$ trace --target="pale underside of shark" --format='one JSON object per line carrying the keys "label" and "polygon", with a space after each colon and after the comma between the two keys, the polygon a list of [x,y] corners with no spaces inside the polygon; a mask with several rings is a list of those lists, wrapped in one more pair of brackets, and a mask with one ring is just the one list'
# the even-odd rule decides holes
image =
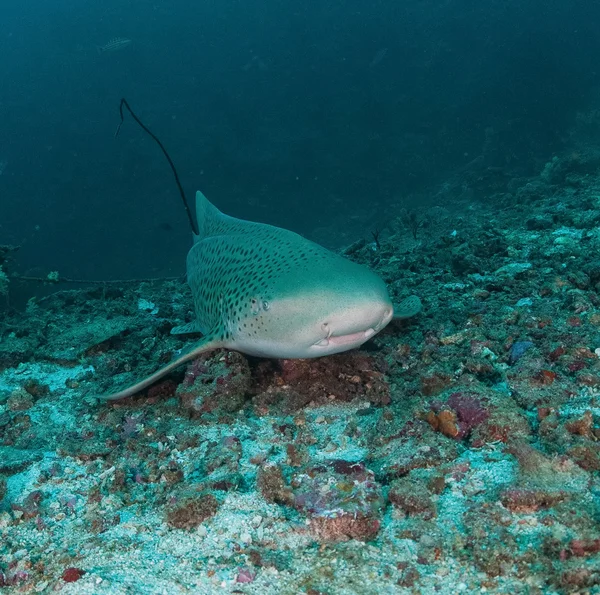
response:
{"label": "pale underside of shark", "polygon": [[222,213],[199,192],[196,196],[196,211],[198,231],[187,257],[187,279],[193,297],[195,312],[195,322],[172,329],[173,334],[200,332],[204,337],[182,353],[176,359],[147,378],[121,391],[101,398],[109,400],[118,400],[139,392],[184,363],[205,352],[219,348],[235,350],[248,355],[270,358],[313,358],[337,353],[358,347],[386,326],[392,318],[409,318],[420,311],[422,302],[415,296],[409,297],[394,309],[383,280],[368,268],[348,260],[293,232],[269,225],[241,220]]}

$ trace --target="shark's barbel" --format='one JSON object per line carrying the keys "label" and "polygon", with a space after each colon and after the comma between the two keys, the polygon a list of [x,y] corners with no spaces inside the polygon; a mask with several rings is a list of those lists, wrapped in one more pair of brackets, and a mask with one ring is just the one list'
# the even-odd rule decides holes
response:
{"label": "shark's barbel", "polygon": [[[360,346],[387,325],[394,315],[394,308],[383,280],[368,268],[346,259],[291,231],[265,224],[241,220],[222,213],[199,192],[196,196],[197,232],[187,258],[187,277],[193,296],[195,311],[195,322],[173,329],[173,333],[201,332],[205,336],[176,359],[150,376],[126,389],[103,398],[109,400],[117,400],[137,393],[182,364],[209,350],[225,348],[251,355],[272,358],[311,358],[338,353]],[[420,300],[413,296],[405,300],[396,310],[395,318],[408,318],[422,309]]]}

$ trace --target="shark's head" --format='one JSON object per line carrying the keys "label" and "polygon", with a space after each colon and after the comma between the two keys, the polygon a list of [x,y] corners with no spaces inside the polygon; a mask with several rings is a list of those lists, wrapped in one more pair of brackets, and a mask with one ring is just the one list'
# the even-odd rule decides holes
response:
{"label": "shark's head", "polygon": [[328,261],[321,271],[319,265],[305,270],[294,270],[277,278],[264,294],[253,296],[251,309],[234,333],[236,346],[246,353],[264,357],[287,358],[313,358],[343,352],[360,346],[387,325],[393,317],[393,306],[384,283],[378,276],[365,267],[336,256],[335,267]]}

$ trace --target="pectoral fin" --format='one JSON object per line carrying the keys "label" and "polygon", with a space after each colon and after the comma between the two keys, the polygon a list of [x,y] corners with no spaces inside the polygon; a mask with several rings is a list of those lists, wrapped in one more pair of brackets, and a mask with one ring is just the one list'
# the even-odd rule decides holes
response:
{"label": "pectoral fin", "polygon": [[202,353],[223,347],[223,343],[213,335],[209,335],[188,348],[178,357],[167,365],[141,381],[121,391],[111,394],[98,397],[106,401],[116,401],[130,396],[144,389],[166,375],[173,370],[185,363],[195,358]]}
{"label": "pectoral fin", "polygon": [[422,308],[422,303],[420,299],[416,296],[410,296],[397,305],[394,305],[394,313],[393,320],[400,320],[410,318],[414,316],[420,312]]}
{"label": "pectoral fin", "polygon": [[200,333],[202,332],[197,322],[195,321],[182,325],[171,328],[170,334],[174,335],[185,334]]}

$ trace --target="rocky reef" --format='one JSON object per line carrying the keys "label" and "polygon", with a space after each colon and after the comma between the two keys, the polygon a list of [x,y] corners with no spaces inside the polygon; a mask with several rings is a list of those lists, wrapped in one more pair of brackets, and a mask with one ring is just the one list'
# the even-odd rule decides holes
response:
{"label": "rocky reef", "polygon": [[410,294],[420,295],[425,309],[416,319],[392,324],[360,350],[317,360],[261,360],[222,350],[206,354],[134,398],[110,404],[98,401],[97,396],[159,367],[185,346],[169,329],[190,319],[192,300],[181,282],[60,292],[29,303],[26,313],[8,313],[0,326],[0,591],[27,593],[240,593],[329,595],[359,593],[592,593],[600,589],[600,423],[600,180],[590,175],[582,156],[550,161],[537,178],[516,180],[496,200],[398,217],[374,242],[361,242],[346,253],[381,273],[396,301]]}

